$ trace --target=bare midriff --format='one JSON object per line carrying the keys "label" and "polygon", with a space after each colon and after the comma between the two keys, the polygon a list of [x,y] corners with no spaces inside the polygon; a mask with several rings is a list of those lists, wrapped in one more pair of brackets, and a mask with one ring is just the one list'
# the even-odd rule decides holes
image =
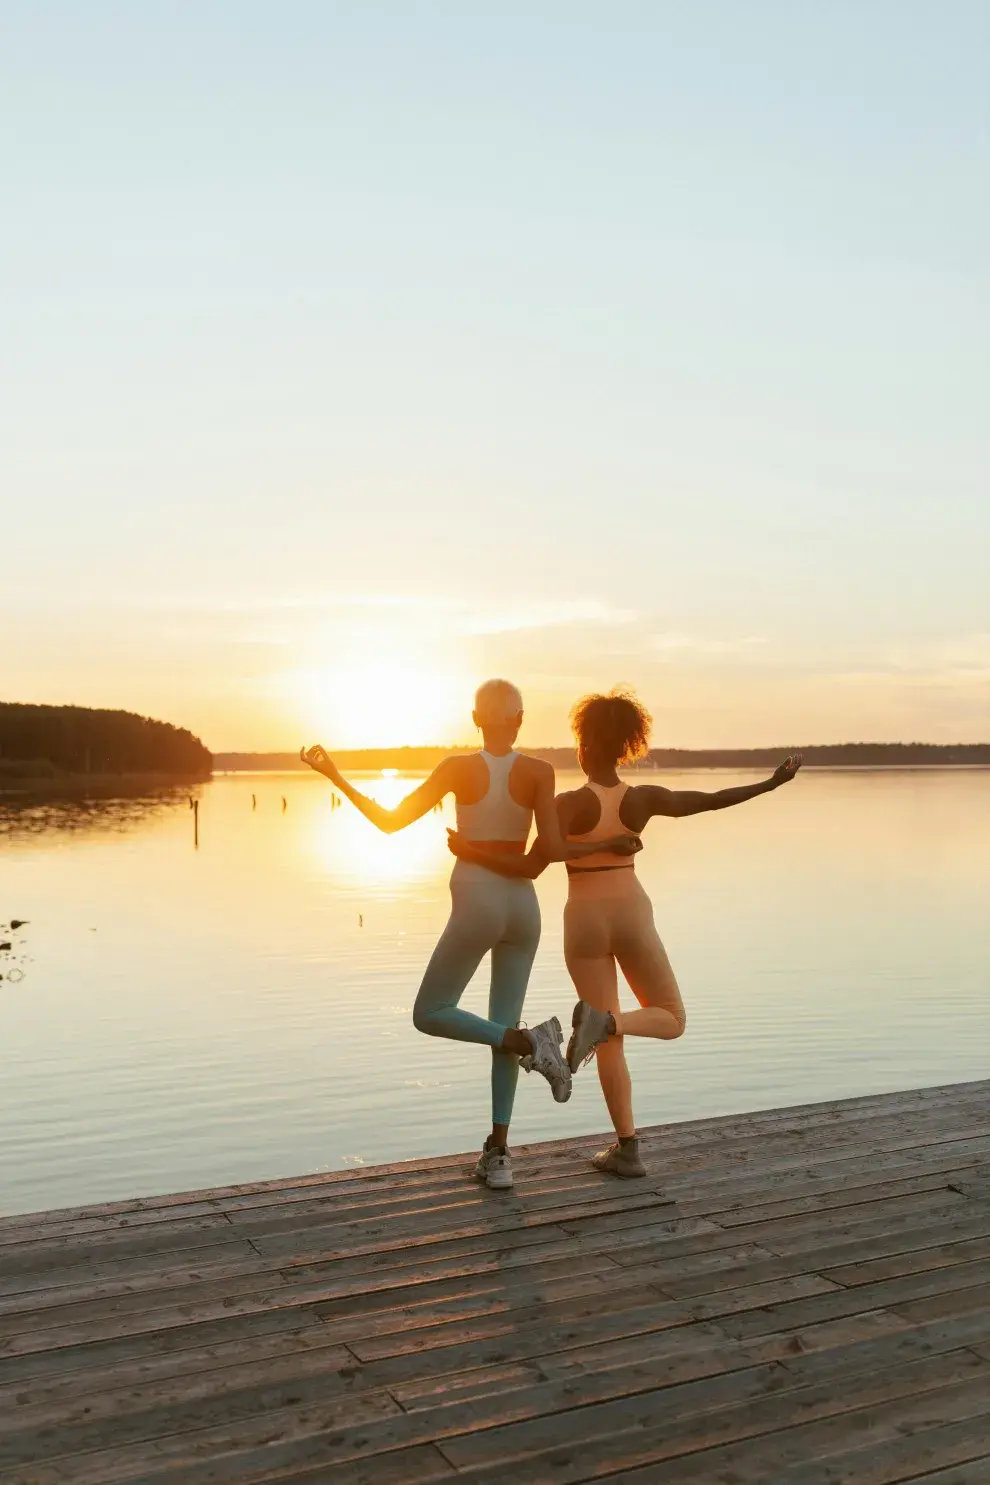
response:
{"label": "bare midriff", "polygon": [[509,854],[525,854],[527,843],[518,841],[472,841],[471,845],[481,850]]}

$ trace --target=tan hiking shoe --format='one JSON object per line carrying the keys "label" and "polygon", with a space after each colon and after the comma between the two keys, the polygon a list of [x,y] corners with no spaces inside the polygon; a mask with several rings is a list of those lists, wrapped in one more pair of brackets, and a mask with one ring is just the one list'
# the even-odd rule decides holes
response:
{"label": "tan hiking shoe", "polygon": [[487,1140],[475,1168],[475,1177],[494,1190],[504,1190],[513,1188],[513,1175],[511,1155],[507,1148],[490,1145]]}
{"label": "tan hiking shoe", "polygon": [[618,1141],[608,1148],[593,1157],[592,1163],[597,1170],[614,1174],[622,1178],[643,1177],[648,1173],[640,1157],[638,1137],[623,1141]]}

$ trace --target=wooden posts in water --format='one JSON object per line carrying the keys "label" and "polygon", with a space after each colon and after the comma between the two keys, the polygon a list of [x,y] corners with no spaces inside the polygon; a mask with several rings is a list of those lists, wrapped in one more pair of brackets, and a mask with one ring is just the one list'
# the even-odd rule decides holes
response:
{"label": "wooden posts in water", "polygon": [[199,799],[191,801],[194,819],[194,849],[198,850],[199,843],[198,836]]}

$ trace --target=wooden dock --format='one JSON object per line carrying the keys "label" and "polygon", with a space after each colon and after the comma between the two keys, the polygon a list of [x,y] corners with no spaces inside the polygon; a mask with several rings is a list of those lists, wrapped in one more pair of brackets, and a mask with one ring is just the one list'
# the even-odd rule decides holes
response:
{"label": "wooden dock", "polygon": [[0,1479],[7,1485],[248,1485],[264,1481],[375,1485],[442,1480],[539,1485],[592,1481],[711,1485],[986,1485],[990,1480],[990,1081],[662,1127],[646,1133],[652,1177],[626,1184],[590,1171],[586,1158],[601,1140],[563,1140],[516,1152],[516,1191],[493,1194],[470,1179],[474,1156],[463,1155],[0,1220]]}

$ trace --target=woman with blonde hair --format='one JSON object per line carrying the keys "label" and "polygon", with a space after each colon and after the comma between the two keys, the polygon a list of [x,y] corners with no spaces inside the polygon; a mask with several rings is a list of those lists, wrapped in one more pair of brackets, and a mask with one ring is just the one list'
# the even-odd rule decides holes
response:
{"label": "woman with blonde hair", "polygon": [[[492,1189],[509,1189],[514,1182],[507,1140],[520,1066],[545,1077],[557,1103],[570,1098],[572,1073],[559,1048],[563,1038],[556,1016],[527,1029],[518,1025],[540,936],[540,909],[531,881],[510,878],[527,876],[457,862],[451,875],[451,915],[424,974],[413,1009],[413,1025],[424,1034],[491,1047],[492,1126],[474,1173]],[[472,718],[482,734],[483,746],[477,753],[449,756],[392,810],[354,788],[321,745],[301,751],[301,759],[340,790],[376,828],[390,834],[407,827],[453,793],[460,837],[496,862],[523,855],[534,820],[541,840],[541,860],[576,858],[594,851],[593,845],[564,845],[554,801],[554,773],[551,764],[514,749],[523,719],[521,692],[507,679],[492,678],[477,688]],[[485,956],[490,954],[491,976],[487,1018],[462,1009],[459,1001]],[[610,843],[618,851],[632,848],[628,840]]]}
{"label": "woman with blonde hair", "polygon": [[[683,1034],[686,1016],[677,981],[654,924],[652,904],[636,876],[634,855],[616,853],[609,841],[625,833],[638,836],[654,816],[681,817],[734,806],[768,792],[793,779],[801,763],[800,755],[786,759],[768,780],[712,792],[671,790],[657,784],[631,785],[620,780],[617,769],[647,754],[652,719],[643,704],[630,692],[618,689],[584,697],[572,710],[571,721],[586,782],[580,788],[560,794],[556,801],[561,832],[568,844],[599,847],[578,859],[568,859],[569,894],[564,911],[564,957],[579,998],[573,1013],[567,1060],[573,1074],[594,1052],[601,1087],[616,1134],[616,1143],[593,1158],[596,1168],[626,1177],[645,1175],[633,1114],[631,1082],[623,1048],[626,1035],[673,1041]],[[539,840],[527,855],[497,861],[451,832],[451,848],[456,855],[507,875],[538,876],[550,862]],[[624,1013],[619,1006],[617,969],[621,969],[640,1007]]]}

